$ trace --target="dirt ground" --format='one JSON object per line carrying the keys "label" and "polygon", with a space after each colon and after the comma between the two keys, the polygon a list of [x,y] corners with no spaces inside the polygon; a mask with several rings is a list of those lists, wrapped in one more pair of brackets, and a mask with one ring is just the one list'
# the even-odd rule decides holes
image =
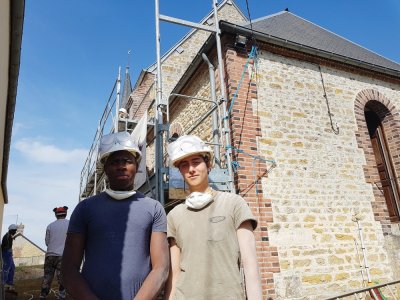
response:
{"label": "dirt ground", "polygon": [[[22,300],[35,299],[39,299],[41,283],[41,277],[36,279],[27,279],[23,280],[15,281],[15,286],[17,294],[6,292],[5,297],[6,300]],[[51,300],[58,299],[55,294],[57,290],[57,285],[53,283],[53,289],[47,298],[47,299]],[[67,296],[66,300],[67,299],[73,299]]]}
{"label": "dirt ground", "polygon": [[[17,267],[14,279],[16,293],[6,292],[5,295],[5,300],[24,300],[39,299],[40,292],[43,273],[43,266],[39,266],[35,267]],[[49,300],[59,299],[56,294],[58,289],[57,282],[56,278],[53,278],[52,290],[47,298]],[[72,298],[67,296],[66,300],[67,299],[72,300]]]}

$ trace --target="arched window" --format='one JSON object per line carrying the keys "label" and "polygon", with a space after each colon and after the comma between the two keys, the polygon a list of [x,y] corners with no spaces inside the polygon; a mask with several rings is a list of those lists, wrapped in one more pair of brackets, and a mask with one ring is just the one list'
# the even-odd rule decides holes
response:
{"label": "arched window", "polygon": [[400,221],[400,198],[398,180],[392,159],[393,156],[391,152],[385,131],[385,117],[389,115],[390,113],[384,105],[377,101],[373,100],[367,102],[364,108],[365,119],[370,139],[372,146],[372,150],[375,157],[376,166],[379,176],[379,180],[376,184],[380,190],[384,197],[386,202],[390,221],[395,222]]}
{"label": "arched window", "polygon": [[183,127],[180,123],[176,122],[173,122],[170,126],[169,132],[170,134],[170,141],[174,141],[182,135],[183,135],[184,131],[183,132]]}

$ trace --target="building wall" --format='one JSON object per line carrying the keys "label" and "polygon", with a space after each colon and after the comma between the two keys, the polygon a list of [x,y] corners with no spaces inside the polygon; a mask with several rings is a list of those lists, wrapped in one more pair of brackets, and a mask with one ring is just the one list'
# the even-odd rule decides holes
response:
{"label": "building wall", "polygon": [[[237,193],[243,197],[247,202],[258,220],[258,225],[255,231],[257,253],[262,282],[263,295],[267,299],[275,299],[276,293],[273,275],[280,272],[280,264],[277,247],[270,242],[270,230],[268,226],[274,219],[272,211],[272,199],[263,192],[262,182],[274,168],[273,158],[267,161],[265,154],[258,151],[258,145],[262,135],[262,125],[258,107],[252,102],[259,97],[259,92],[253,80],[254,60],[248,58],[246,51],[241,50],[237,51],[228,48],[225,62],[228,97],[228,112],[230,112],[231,133],[233,152],[233,162],[237,167],[235,178]],[[233,45],[229,41],[225,41],[229,45]]]}
{"label": "building wall", "polygon": [[381,119],[384,137],[391,155],[390,156],[394,174],[390,175],[396,180],[392,183],[398,182],[398,175],[400,170],[399,161],[400,150],[398,145],[398,141],[400,129],[400,122],[399,113],[397,107],[392,100],[383,93],[376,89],[365,89],[357,94],[355,101],[355,114],[357,126],[356,137],[358,143],[363,150],[366,160],[364,167],[364,173],[366,178],[366,182],[372,184],[375,200],[373,204],[373,209],[376,221],[381,223],[384,235],[394,233],[398,234],[400,229],[398,220],[391,220],[390,215],[384,194],[382,182],[378,171],[376,157],[369,136],[368,129],[364,114],[364,109],[366,106],[372,108]]}
{"label": "building wall", "polygon": [[13,251],[14,261],[16,266],[27,266],[42,265],[44,264],[45,254],[43,251],[20,235],[14,240],[13,247]]}
{"label": "building wall", "polygon": [[155,75],[147,72],[143,76],[143,78],[141,82],[135,90],[131,93],[130,98],[128,102],[128,107],[130,116],[130,119],[139,119],[148,108],[150,104],[155,97],[155,90],[154,86],[155,80]]}
{"label": "building wall", "polygon": [[[230,121],[231,127],[232,148],[243,150],[244,154],[234,150],[235,155],[233,159],[238,164],[238,171],[235,175],[237,193],[245,198],[258,220],[258,226],[255,232],[260,270],[262,277],[263,290],[265,298],[275,298],[275,290],[273,278],[273,274],[280,271],[277,248],[270,245],[267,224],[272,221],[272,211],[270,199],[264,197],[262,191],[261,178],[267,175],[267,171],[271,168],[271,164],[265,161],[253,160],[249,155],[255,156],[259,155],[255,146],[257,142],[257,136],[261,135],[260,119],[253,112],[252,102],[242,101],[247,96],[257,98],[257,91],[254,86],[250,85],[248,73],[239,94],[238,101],[234,107]],[[207,141],[212,141],[212,132],[211,117],[207,118],[201,125],[192,132],[187,132],[196,122],[199,117],[209,111],[211,106],[202,101],[186,100],[178,98],[170,105],[171,135],[175,129],[180,127],[185,134],[194,134]],[[199,98],[211,98],[210,83],[208,69],[204,62],[196,71],[194,76],[188,80],[188,84],[179,93]],[[240,80],[244,62],[236,63],[233,51],[227,53],[225,67],[227,75],[226,80],[229,94],[227,98],[232,99]],[[214,52],[207,55],[216,67],[217,61]],[[215,76],[217,90],[219,94],[219,75],[216,71]],[[179,197],[183,194],[170,192],[170,201],[171,195]],[[220,155],[223,162],[225,155]],[[246,118],[241,118],[243,113]]]}
{"label": "building wall", "polygon": [[[277,166],[267,172],[267,176],[262,176],[262,197],[245,197],[261,221],[258,236],[257,248],[261,262],[263,278],[269,279],[267,273],[272,272],[275,289],[265,288],[270,296],[275,293],[277,299],[316,299],[363,286],[360,270],[361,249],[357,223],[351,219],[356,213],[362,218],[361,223],[372,281],[384,282],[396,279],[394,275],[400,267],[393,257],[393,249],[399,238],[395,230],[385,235],[381,221],[375,218],[374,204],[376,200],[373,185],[366,181],[365,167],[367,163],[362,143],[368,143],[355,138],[358,131],[355,109],[356,98],[363,90],[376,90],[390,100],[394,108],[400,105],[400,85],[335,68],[333,64],[321,67],[334,127],[339,123],[339,134],[335,134],[332,129],[318,65],[261,50],[258,56],[256,78],[250,81],[250,72],[247,72],[231,117],[234,129],[238,125],[233,144],[238,148],[276,162]],[[227,56],[227,70],[231,92],[236,90],[247,56],[230,49]],[[240,191],[251,183],[249,177],[258,178],[250,172],[251,160],[238,157],[243,160],[237,176]],[[279,260],[275,270],[272,265],[263,269],[266,252],[268,262],[270,254]],[[256,174],[262,174],[265,166],[260,166]]]}
{"label": "building wall", "polygon": [[[235,177],[237,192],[245,198],[259,222],[255,233],[257,241],[257,251],[265,299],[319,299],[363,286],[363,280],[367,279],[366,271],[361,275],[362,256],[360,236],[354,216],[359,216],[372,281],[382,283],[397,279],[400,267],[398,257],[398,246],[400,239],[398,224],[391,224],[388,229],[383,197],[375,192],[376,187],[368,174],[376,164],[366,153],[370,146],[370,141],[364,130],[364,138],[360,133],[362,127],[356,117],[362,99],[369,99],[370,90],[374,90],[374,100],[381,101],[395,114],[396,101],[400,100],[400,85],[366,76],[363,72],[352,72],[321,63],[321,73],[317,64],[262,51],[258,55],[256,71],[253,60],[248,61],[248,52],[228,48],[225,63],[228,99],[233,99],[240,84],[240,89],[232,109],[230,119],[233,153],[233,159],[237,166]],[[193,101],[189,102],[178,98],[170,107],[171,128],[181,128],[184,133],[193,125],[195,116],[199,116],[209,108],[204,103]],[[203,64],[180,93],[203,98],[210,97],[208,72]],[[211,123],[209,118],[193,133],[211,142]],[[332,115],[332,125],[330,120],[322,82],[322,78]],[[210,54],[210,58],[216,66],[216,59]],[[335,133],[338,125],[340,134]],[[224,41],[228,46],[234,43]],[[243,74],[247,62],[248,68]]]}
{"label": "building wall", "polygon": [[211,116],[208,117],[205,122],[200,123],[196,128],[196,125],[204,114],[206,114],[212,107],[211,103],[197,99],[201,99],[211,100],[210,83],[208,68],[203,67],[197,71],[196,77],[190,80],[190,85],[180,92],[182,95],[189,95],[196,99],[189,99],[181,97],[176,99],[170,106],[171,136],[174,132],[174,128],[175,124],[179,124],[183,131],[184,134],[192,134],[197,135],[203,139],[207,140],[211,140],[212,135],[211,120]]}
{"label": "building wall", "polygon": [[[230,116],[233,156],[237,169],[235,176],[237,192],[245,198],[259,222],[255,233],[257,241],[257,251],[262,279],[264,297],[275,299],[319,299],[362,286],[367,272],[361,272],[362,256],[359,233],[362,233],[372,281],[382,283],[398,278],[400,267],[398,252],[400,233],[398,225],[388,222],[386,205],[376,186],[376,164],[370,150],[370,144],[363,118],[364,105],[370,100],[378,101],[387,107],[393,117],[391,138],[394,142],[391,149],[395,152],[398,124],[396,120],[400,103],[400,81],[381,74],[311,57],[307,55],[260,43],[261,48],[255,65],[254,60],[248,61],[248,52],[230,48],[225,53],[225,64],[228,98],[232,99],[240,85],[240,90]],[[181,44],[183,53],[174,52],[163,62],[163,98],[167,97],[190,64],[208,35],[199,31]],[[195,122],[194,116],[199,116],[210,108],[204,103],[177,98],[170,106],[170,121],[172,130],[186,134]],[[210,99],[208,70],[203,64],[180,93]],[[212,130],[209,116],[198,129],[191,132],[211,142]],[[393,161],[397,172],[400,164],[400,154]],[[208,55],[216,67],[215,53]],[[151,169],[154,159],[150,153],[148,162]],[[234,40],[225,40],[222,44],[233,45]],[[354,216],[360,217],[360,231]],[[246,62],[249,67],[242,76]],[[149,113],[154,116],[154,106]],[[150,144],[150,152],[155,150]],[[330,119],[328,109],[332,114]]]}
{"label": "building wall", "polygon": [[[202,30],[198,30],[193,34],[180,44],[180,49],[184,51],[180,53],[176,50],[168,56],[162,63],[162,87],[164,99],[167,99],[178,81],[184,73],[200,49],[211,33]],[[227,3],[221,6],[218,12],[218,16],[219,20],[224,20],[239,23],[246,21],[236,8],[236,7]],[[213,20],[213,16],[209,19]]]}
{"label": "building wall", "polygon": [[[175,50],[165,57],[162,63],[162,98],[166,100],[170,95],[172,91],[187,69],[211,33],[201,30],[197,30],[186,39],[179,44],[180,53]],[[133,99],[131,115],[141,115],[135,113],[134,108],[139,106],[137,103],[142,103],[141,109],[145,106],[144,104],[150,105],[149,110],[149,118],[155,117],[155,108],[149,97],[156,97],[155,89],[157,84],[149,85],[149,77],[141,84],[146,86],[153,91],[144,92],[140,85],[132,94],[135,95]],[[240,23],[244,22],[245,20],[241,13],[232,4],[226,3],[219,8],[218,14],[219,20],[225,20]],[[147,155],[146,159],[148,168],[151,174],[154,170],[154,143],[150,141],[147,148]],[[178,102],[183,105],[183,110],[188,106],[193,107],[185,99]],[[204,106],[204,102],[202,103],[197,101],[193,106],[202,110]],[[210,95],[199,92],[198,96],[204,96],[210,98]],[[188,115],[189,122],[194,122],[192,116]],[[201,83],[195,83],[194,90]],[[208,75],[208,70],[205,68],[204,72]],[[208,129],[206,134],[211,134]],[[213,21],[213,16],[209,19]],[[207,80],[209,85],[209,79],[205,79]],[[171,116],[172,120],[175,117]]]}

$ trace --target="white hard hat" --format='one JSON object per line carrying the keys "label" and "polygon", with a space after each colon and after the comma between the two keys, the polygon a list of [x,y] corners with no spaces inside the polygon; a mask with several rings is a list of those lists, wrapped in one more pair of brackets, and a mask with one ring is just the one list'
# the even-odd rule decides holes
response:
{"label": "white hard hat", "polygon": [[99,156],[100,162],[104,164],[109,155],[114,152],[119,151],[128,151],[132,153],[135,157],[138,163],[141,158],[141,152],[136,142],[133,138],[132,135],[125,131],[123,131],[102,136],[100,143],[99,150]]}
{"label": "white hard hat", "polygon": [[168,145],[168,151],[169,157],[173,165],[176,167],[178,162],[183,159],[194,154],[205,154],[210,160],[211,163],[212,159],[212,152],[211,148],[202,141],[199,137],[191,135],[185,135],[180,137],[175,141]]}
{"label": "white hard hat", "polygon": [[119,114],[126,115],[127,114],[127,110],[124,108],[120,108],[119,110]]}
{"label": "white hard hat", "polygon": [[17,230],[17,225],[16,224],[12,224],[7,228],[10,230]]}

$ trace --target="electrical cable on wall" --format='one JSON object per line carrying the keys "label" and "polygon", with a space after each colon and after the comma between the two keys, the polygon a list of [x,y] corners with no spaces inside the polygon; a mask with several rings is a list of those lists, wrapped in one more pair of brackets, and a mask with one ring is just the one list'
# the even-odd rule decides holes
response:
{"label": "electrical cable on wall", "polygon": [[248,156],[253,158],[256,159],[260,160],[264,162],[268,162],[271,163],[274,168],[276,165],[276,164],[275,160],[271,160],[265,159],[259,156],[246,153],[245,151],[232,146],[229,146],[233,151],[234,149],[237,153],[241,153]]}
{"label": "electrical cable on wall", "polygon": [[[246,188],[241,191],[247,190],[245,189],[249,190],[252,186],[256,185],[256,193],[258,196],[259,192],[258,187],[257,185],[260,179],[267,174],[274,168],[277,166],[275,160],[268,160],[256,155],[249,154],[242,150],[232,146],[227,146],[231,148],[229,149],[235,150],[236,153],[240,153],[248,156],[252,158],[253,158],[253,170],[254,180],[249,186],[245,187]],[[266,169],[265,170],[262,174],[263,175],[257,175],[255,172],[256,169],[255,164],[256,160],[259,160],[263,162],[267,162],[271,164],[271,167]],[[238,161],[232,161],[232,166],[234,170],[236,174],[239,167],[240,169],[240,165]]]}
{"label": "electrical cable on wall", "polygon": [[318,66],[321,78],[322,85],[324,93],[323,96],[325,98],[327,106],[328,111],[328,115],[330,120],[331,127],[334,133],[337,135],[339,134],[339,127],[337,123],[336,123],[334,128],[332,117],[332,114],[330,110],[330,107],[328,97],[326,91],[323,77],[321,67],[319,64]]}
{"label": "electrical cable on wall", "polygon": [[234,104],[236,98],[237,98],[239,91],[241,87],[242,81],[243,83],[244,76],[248,67],[250,60],[253,59],[256,61],[257,52],[257,48],[256,46],[252,46],[252,48],[248,58],[246,62],[237,88],[234,95],[233,95],[230,106],[227,113],[227,118],[229,118],[230,114]]}
{"label": "electrical cable on wall", "polygon": [[249,21],[251,33],[251,39],[254,45],[258,48],[259,48],[257,42],[257,41],[254,37],[254,35],[252,20],[251,16],[250,11],[248,0],[246,0],[246,7]]}

